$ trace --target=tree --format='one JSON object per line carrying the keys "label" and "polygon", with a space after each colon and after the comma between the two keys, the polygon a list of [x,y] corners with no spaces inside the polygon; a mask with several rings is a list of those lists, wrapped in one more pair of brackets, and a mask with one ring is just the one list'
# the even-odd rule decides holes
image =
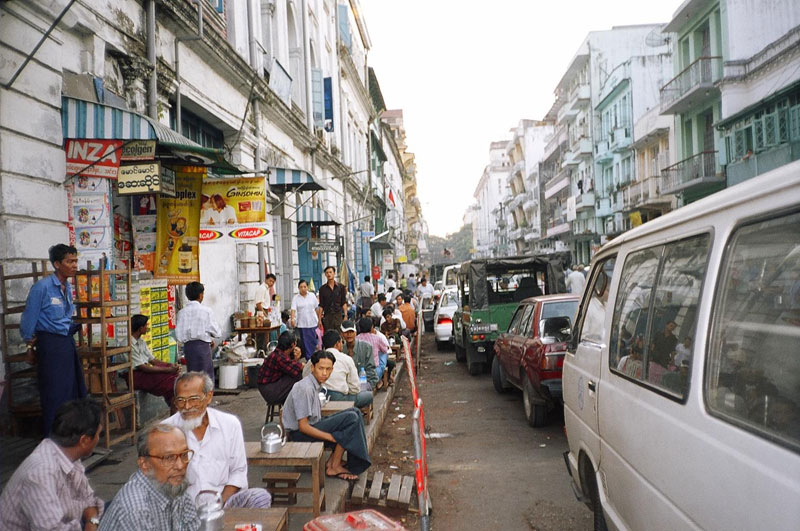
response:
{"label": "tree", "polygon": [[468,224],[461,227],[457,232],[448,234],[444,238],[430,235],[427,240],[430,251],[431,260],[433,264],[452,263],[458,263],[469,259],[472,246],[472,225]]}

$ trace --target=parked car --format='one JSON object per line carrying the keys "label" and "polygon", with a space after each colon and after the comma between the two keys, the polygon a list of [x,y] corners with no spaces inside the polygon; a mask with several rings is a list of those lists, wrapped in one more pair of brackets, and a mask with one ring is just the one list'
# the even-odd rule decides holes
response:
{"label": "parked car", "polygon": [[434,296],[427,295],[422,298],[421,305],[423,324],[425,332],[433,331],[434,323],[434,316],[436,308],[436,297]]}
{"label": "parked car", "polygon": [[[569,253],[555,253],[548,255],[476,259],[462,263],[457,274],[460,308],[454,315],[454,342],[456,359],[461,362],[466,361],[470,375],[478,375],[490,366],[493,350],[493,345],[500,332],[507,329],[512,316],[520,301],[526,298],[546,294],[565,293],[564,267],[570,263]],[[518,280],[513,288],[510,279],[515,276]]]}
{"label": "parked car", "polygon": [[458,308],[458,292],[454,289],[448,289],[443,292],[434,316],[434,329],[436,346],[439,351],[444,350],[446,345],[452,345],[453,341],[453,323],[452,319],[453,315]]}
{"label": "parked car", "polygon": [[494,345],[495,355],[492,364],[492,379],[495,390],[499,393],[504,393],[513,386],[522,390],[525,416],[530,426],[539,427],[545,423],[547,413],[561,404],[562,392],[561,378],[563,361],[571,326],[577,309],[579,297],[575,295],[552,295],[525,299],[518,306],[506,331],[499,336]]}
{"label": "parked car", "polygon": [[699,200],[617,236],[595,253],[563,364],[564,415],[569,451],[564,458],[578,495],[593,509],[596,529],[692,529],[715,530],[745,529],[796,530],[800,521],[800,253],[800,162],[792,162]]}

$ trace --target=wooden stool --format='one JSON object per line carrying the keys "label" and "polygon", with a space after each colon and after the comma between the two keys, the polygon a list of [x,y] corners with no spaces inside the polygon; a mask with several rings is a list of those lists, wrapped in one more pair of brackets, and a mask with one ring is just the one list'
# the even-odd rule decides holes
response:
{"label": "wooden stool", "polygon": [[268,472],[263,475],[263,480],[266,484],[266,487],[272,496],[272,503],[275,505],[295,505],[297,502],[297,483],[302,475],[298,472]]}
{"label": "wooden stool", "polygon": [[268,407],[265,419],[265,423],[273,422],[276,417],[280,422],[282,406],[282,403],[267,403]]}
{"label": "wooden stool", "polygon": [[249,467],[257,466],[270,467],[298,467],[311,468],[311,487],[295,487],[295,493],[311,493],[311,506],[296,506],[289,507],[289,512],[312,512],[316,518],[325,508],[325,464],[323,460],[324,446],[322,442],[288,442],[276,453],[262,453],[260,449],[260,442],[245,442],[245,453]]}

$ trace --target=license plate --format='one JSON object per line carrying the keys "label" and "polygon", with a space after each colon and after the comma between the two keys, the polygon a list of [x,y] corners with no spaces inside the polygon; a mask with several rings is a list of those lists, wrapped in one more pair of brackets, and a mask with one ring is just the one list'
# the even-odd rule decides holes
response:
{"label": "license plate", "polygon": [[487,333],[495,331],[498,329],[497,324],[493,323],[489,324],[476,324],[471,326],[471,331],[473,334],[478,333]]}

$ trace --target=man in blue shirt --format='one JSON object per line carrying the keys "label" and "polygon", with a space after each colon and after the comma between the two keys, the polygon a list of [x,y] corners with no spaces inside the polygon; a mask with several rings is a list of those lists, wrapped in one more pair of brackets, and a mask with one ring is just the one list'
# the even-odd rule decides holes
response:
{"label": "man in blue shirt", "polygon": [[72,246],[58,244],[49,248],[49,257],[55,272],[35,283],[29,292],[20,324],[20,332],[27,345],[27,362],[36,364],[42,410],[44,437],[48,436],[58,407],[69,400],[86,397],[87,392],[82,367],[72,335],[77,331],[77,326],[72,323],[74,307],[68,278],[73,277],[77,271],[77,250]]}

